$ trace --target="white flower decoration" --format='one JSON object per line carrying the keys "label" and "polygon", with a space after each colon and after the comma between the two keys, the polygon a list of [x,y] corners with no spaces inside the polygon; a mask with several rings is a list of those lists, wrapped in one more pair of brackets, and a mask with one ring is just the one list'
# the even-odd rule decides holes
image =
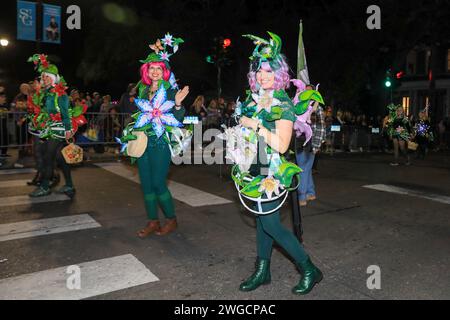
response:
{"label": "white flower decoration", "polygon": [[253,139],[251,135],[252,131],[239,125],[234,127],[229,128],[225,128],[224,133],[217,136],[218,138],[226,141],[226,159],[227,159],[238,165],[241,172],[248,172],[256,157],[257,153],[257,140]]}
{"label": "white flower decoration", "polygon": [[168,33],[167,33],[163,39],[162,40],[162,41],[164,44],[172,47],[173,43],[173,36]]}
{"label": "white flower decoration", "polygon": [[164,60],[169,61],[169,57],[172,55],[165,51],[164,52],[160,52],[159,55],[162,60]]}
{"label": "white flower decoration", "polygon": [[280,181],[276,179],[271,176],[266,177],[268,178],[263,179],[258,190],[260,192],[264,192],[269,200],[271,200],[274,193],[277,196],[281,195],[280,194],[280,189],[281,191],[284,187],[280,184]]}
{"label": "white flower decoration", "polygon": [[261,87],[258,94],[254,93],[253,92],[252,97],[254,101],[257,105],[258,106],[257,110],[259,111],[263,109],[264,109],[268,112],[272,111],[271,110],[271,107],[281,105],[281,101],[275,98],[273,98],[273,91],[269,93],[268,93],[263,89]]}

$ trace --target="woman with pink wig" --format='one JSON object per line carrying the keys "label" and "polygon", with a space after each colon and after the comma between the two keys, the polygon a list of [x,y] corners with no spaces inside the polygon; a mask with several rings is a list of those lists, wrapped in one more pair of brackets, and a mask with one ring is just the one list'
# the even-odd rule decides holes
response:
{"label": "woman with pink wig", "polygon": [[[185,109],[181,104],[190,91],[188,86],[179,91],[174,75],[171,71],[168,58],[178,51],[178,45],[184,41],[167,33],[163,39],[158,39],[156,43],[149,46],[153,51],[145,60],[141,60],[142,65],[140,69],[141,79],[137,85],[138,98],[134,100],[140,111],[132,116],[134,120],[124,131],[124,135],[119,141],[123,146],[123,151],[128,155],[136,159],[139,167],[139,173],[148,219],[148,223],[142,230],[138,231],[138,237],[144,238],[152,234],[165,235],[174,231],[177,227],[174,203],[170,192],[167,186],[167,177],[172,156],[171,137],[173,130],[182,127]],[[129,149],[131,144],[137,145],[140,141],[139,136],[144,138],[141,147],[141,154],[137,155],[132,153]],[[162,209],[166,222],[162,227],[158,215],[158,206]]]}
{"label": "woman with pink wig", "polygon": [[[257,254],[256,269],[252,275],[240,285],[240,291],[251,291],[271,282],[270,263],[274,240],[292,257],[302,274],[302,278],[291,291],[296,294],[308,294],[315,285],[322,280],[322,273],[311,261],[303,247],[294,234],[283,226],[280,219],[280,198],[276,197],[271,201],[273,192],[277,195],[291,187],[293,172],[299,173],[299,168],[294,164],[287,162],[281,155],[288,151],[295,121],[295,107],[285,91],[289,86],[290,81],[289,68],[284,57],[281,53],[281,39],[269,31],[270,41],[250,35],[244,35],[253,40],[256,46],[252,56],[248,78],[251,91],[247,99],[240,107],[240,121],[241,125],[254,131],[267,145],[262,152],[258,152],[256,164],[252,165],[248,172],[253,179],[241,193],[251,190],[253,194],[259,195],[256,212],[257,245]],[[291,173],[287,173],[286,167],[292,168]]]}

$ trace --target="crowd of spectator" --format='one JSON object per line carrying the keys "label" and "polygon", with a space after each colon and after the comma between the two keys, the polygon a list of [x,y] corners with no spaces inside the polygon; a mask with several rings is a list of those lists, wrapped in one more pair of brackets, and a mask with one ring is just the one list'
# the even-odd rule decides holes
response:
{"label": "crowd of spectator", "polygon": [[[113,101],[109,94],[102,95],[98,92],[84,92],[74,88],[67,90],[72,107],[83,102],[87,107],[87,124],[79,128],[76,137],[77,141],[86,148],[94,148],[95,152],[102,153],[109,147],[113,153],[118,151],[113,139],[120,136],[123,129],[131,120],[131,115],[138,110],[134,102],[137,95],[136,84],[130,83],[118,101]],[[392,148],[386,129],[387,116],[368,116],[338,109],[334,113],[331,107],[324,107],[326,135],[322,150],[331,153],[336,151],[353,152],[369,151],[375,148],[381,151],[386,151]],[[12,98],[9,103],[4,87],[0,87],[0,166],[3,158],[8,157],[8,146],[13,145],[19,147],[19,159],[31,152],[29,136],[27,132],[26,114],[27,110],[27,97],[33,90],[35,83],[31,82],[22,84],[19,88],[19,93]],[[233,116],[237,102],[223,98],[212,98],[207,100],[204,95],[198,95],[190,106],[186,106],[188,116],[196,116],[202,124],[204,130],[212,128],[220,129],[222,125],[231,126],[236,125],[236,120]],[[450,121],[448,117],[440,120],[433,128],[435,135],[434,149],[447,149],[450,138]],[[410,120],[413,127],[416,119],[411,116]],[[313,113],[311,120],[314,124],[315,118]],[[16,166],[22,166],[19,161]]]}
{"label": "crowd of spectator", "polygon": [[206,108],[206,101],[203,95],[197,96],[192,105],[188,109],[188,115],[193,116],[197,116],[202,123],[204,129],[215,128],[219,128],[223,125],[230,126],[235,126],[235,119],[231,116],[234,114],[236,106],[236,102],[232,101],[227,102],[222,97],[218,99],[214,98],[210,100]]}

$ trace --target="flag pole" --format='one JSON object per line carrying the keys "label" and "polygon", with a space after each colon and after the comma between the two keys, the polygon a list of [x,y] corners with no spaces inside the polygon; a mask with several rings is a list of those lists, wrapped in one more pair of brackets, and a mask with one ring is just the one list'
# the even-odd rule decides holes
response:
{"label": "flag pole", "polygon": [[[293,230],[295,235],[302,244],[303,242],[303,232],[301,211],[299,203],[299,196],[300,196],[298,188],[291,192],[292,216],[293,226]],[[299,31],[298,53],[297,60],[297,78],[301,80],[306,84],[309,84],[309,80],[304,51],[303,41],[302,36],[303,28],[302,24],[302,20],[300,20]],[[296,154],[297,150],[297,140],[294,135],[294,151],[295,153],[293,161],[298,166]],[[305,70],[306,68],[306,72],[302,72]]]}

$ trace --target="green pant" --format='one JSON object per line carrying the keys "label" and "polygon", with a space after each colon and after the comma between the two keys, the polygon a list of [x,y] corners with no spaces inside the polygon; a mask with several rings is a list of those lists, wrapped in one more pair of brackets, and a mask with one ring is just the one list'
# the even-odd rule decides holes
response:
{"label": "green pant", "polygon": [[[289,231],[281,222],[279,210],[271,214],[267,215],[259,215],[256,217],[257,237],[257,253],[259,258],[271,260],[273,241],[275,241],[297,262],[302,262],[307,261],[308,257],[302,245],[294,235],[293,232]],[[271,211],[279,205],[279,200],[262,204],[262,208],[264,212]]]}
{"label": "green pant", "polygon": [[153,141],[150,138],[146,150],[142,157],[138,159],[138,163],[141,186],[144,196],[146,209],[149,220],[158,220],[158,204],[160,205],[166,218],[171,219],[175,218],[175,210],[172,197],[166,183],[168,173],[171,160],[171,155],[169,147],[165,144],[154,145]]}

